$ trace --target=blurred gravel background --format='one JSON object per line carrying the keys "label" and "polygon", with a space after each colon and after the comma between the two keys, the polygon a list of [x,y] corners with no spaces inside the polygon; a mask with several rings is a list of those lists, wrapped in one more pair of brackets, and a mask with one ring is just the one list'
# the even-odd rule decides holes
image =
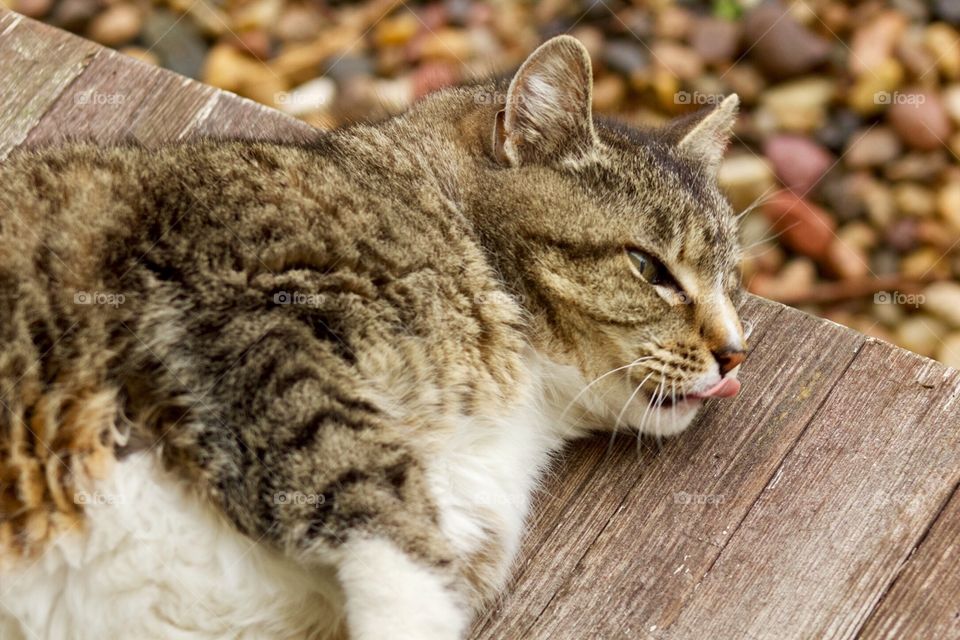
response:
{"label": "blurred gravel background", "polygon": [[648,125],[716,102],[734,90],[744,99],[744,111],[720,178],[737,209],[754,208],[744,217],[745,281],[752,292],[791,304],[959,367],[960,361],[960,0],[803,0],[495,1],[448,0],[431,2],[300,0],[0,0],[15,10],[85,36],[147,62],[157,64],[277,108],[324,128],[398,112],[431,90],[487,75],[509,73],[546,37],[569,31],[590,49],[595,67],[595,109]]}

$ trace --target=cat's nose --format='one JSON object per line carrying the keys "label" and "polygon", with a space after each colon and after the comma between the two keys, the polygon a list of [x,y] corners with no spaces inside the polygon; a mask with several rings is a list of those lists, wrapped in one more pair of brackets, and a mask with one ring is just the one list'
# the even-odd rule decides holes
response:
{"label": "cat's nose", "polygon": [[741,350],[725,350],[723,351],[712,353],[718,364],[721,376],[725,375],[744,361],[746,356],[746,352]]}

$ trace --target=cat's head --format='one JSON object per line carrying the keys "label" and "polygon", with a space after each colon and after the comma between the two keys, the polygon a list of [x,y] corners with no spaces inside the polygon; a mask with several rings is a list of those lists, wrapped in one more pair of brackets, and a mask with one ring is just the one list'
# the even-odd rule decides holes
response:
{"label": "cat's head", "polygon": [[735,119],[739,98],[731,95],[714,108],[655,130],[642,131],[593,119],[591,111],[592,73],[588,53],[577,40],[564,35],[547,42],[531,55],[512,80],[500,111],[490,118],[487,152],[496,167],[492,172],[501,205],[491,205],[485,228],[496,247],[498,265],[505,279],[522,297],[533,322],[536,347],[554,364],[562,402],[572,402],[571,415],[588,412],[593,423],[667,436],[685,429],[706,397],[730,397],[738,392],[737,372],[746,350],[744,331],[734,305],[740,291],[737,229],[730,205],[717,187],[716,174]]}

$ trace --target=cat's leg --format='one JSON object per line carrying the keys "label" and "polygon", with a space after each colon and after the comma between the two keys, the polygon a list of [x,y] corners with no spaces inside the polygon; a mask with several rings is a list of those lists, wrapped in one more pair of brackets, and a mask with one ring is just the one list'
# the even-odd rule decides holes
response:
{"label": "cat's leg", "polygon": [[469,610],[462,602],[462,596],[450,583],[449,577],[404,552],[389,539],[373,537],[356,539],[343,546],[337,572],[346,598],[346,617],[352,640],[452,640],[462,638],[469,620]]}

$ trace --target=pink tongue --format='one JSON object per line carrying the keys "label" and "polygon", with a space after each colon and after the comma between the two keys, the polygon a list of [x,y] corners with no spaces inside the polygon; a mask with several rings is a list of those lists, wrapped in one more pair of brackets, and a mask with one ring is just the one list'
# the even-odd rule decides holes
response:
{"label": "pink tongue", "polygon": [[739,380],[730,378],[725,378],[709,389],[702,393],[696,394],[697,397],[706,398],[728,398],[736,396],[741,388],[741,384]]}

